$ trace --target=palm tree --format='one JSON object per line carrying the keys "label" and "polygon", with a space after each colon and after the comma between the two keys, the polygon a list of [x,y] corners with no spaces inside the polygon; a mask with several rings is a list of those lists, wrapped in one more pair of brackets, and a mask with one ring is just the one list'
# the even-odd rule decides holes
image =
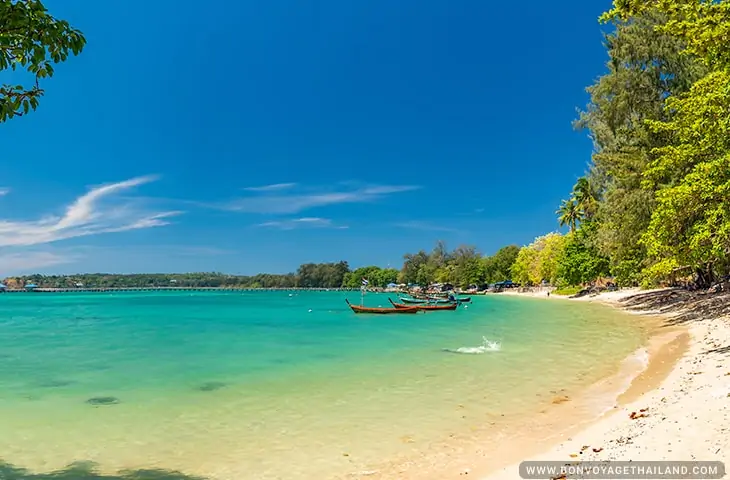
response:
{"label": "palm tree", "polygon": [[581,213],[581,220],[584,218],[589,221],[595,214],[598,206],[599,198],[599,194],[594,183],[586,177],[580,177],[573,188],[573,197],[578,209]]}
{"label": "palm tree", "polygon": [[563,200],[559,208],[556,212],[559,216],[559,222],[561,227],[567,225],[570,227],[571,233],[575,231],[577,223],[582,219],[582,212],[575,197],[568,200]]}

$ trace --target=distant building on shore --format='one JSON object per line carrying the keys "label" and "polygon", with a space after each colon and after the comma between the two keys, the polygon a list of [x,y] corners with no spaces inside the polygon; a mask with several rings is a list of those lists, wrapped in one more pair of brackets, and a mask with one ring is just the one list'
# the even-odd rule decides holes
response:
{"label": "distant building on shore", "polygon": [[1,283],[0,284],[0,292],[4,292],[6,290],[7,286],[5,284]]}
{"label": "distant building on shore", "polygon": [[35,284],[34,284],[30,283],[32,284],[27,284],[25,285],[25,289],[28,291],[32,291],[36,289],[38,286]]}

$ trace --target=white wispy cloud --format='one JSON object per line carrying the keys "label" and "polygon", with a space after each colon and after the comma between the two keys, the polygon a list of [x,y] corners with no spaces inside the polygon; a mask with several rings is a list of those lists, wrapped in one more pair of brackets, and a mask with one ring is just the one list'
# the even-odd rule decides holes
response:
{"label": "white wispy cloud", "polygon": [[394,226],[401,228],[413,229],[417,230],[430,231],[457,232],[458,230],[444,225],[434,224],[429,222],[421,221],[408,221],[394,224]]}
{"label": "white wispy cloud", "polygon": [[0,250],[0,282],[3,277],[38,273],[47,274],[69,274],[107,272],[111,273],[122,272],[133,272],[147,267],[146,271],[158,273],[160,263],[169,265],[169,260],[185,263],[192,259],[198,260],[226,255],[236,255],[238,251],[203,245],[155,244],[151,245],[127,245],[122,243],[115,245],[46,245],[31,247],[7,247]]}
{"label": "white wispy cloud", "polygon": [[276,183],[278,184],[273,184],[262,186],[254,187],[250,187],[244,188],[244,190],[256,192],[267,192],[284,190],[293,188],[298,184],[294,183]]}
{"label": "white wispy cloud", "polygon": [[91,189],[68,206],[63,215],[48,215],[35,220],[20,221],[0,220],[0,247],[13,246],[26,246],[44,244],[77,237],[156,227],[169,224],[169,218],[183,213],[179,211],[163,211],[151,212],[140,209],[137,203],[128,199],[121,201],[114,196],[119,193],[156,180],[156,176],[143,176],[116,183],[99,186]]}
{"label": "white wispy cloud", "polygon": [[8,188],[4,187],[0,187],[0,196],[4,196],[10,193],[11,190]]}
{"label": "white wispy cloud", "polygon": [[53,266],[72,263],[77,260],[74,256],[62,255],[50,252],[25,252],[6,253],[0,254],[0,271],[5,275],[27,274],[31,272]]}
{"label": "white wispy cloud", "polygon": [[349,227],[342,225],[335,225],[331,219],[315,217],[305,217],[301,218],[266,222],[256,225],[259,227],[263,227],[274,228],[284,230],[291,230],[299,228],[328,228],[345,229]]}
{"label": "white wispy cloud", "polygon": [[266,214],[294,214],[311,209],[331,205],[349,203],[366,203],[382,199],[393,194],[416,190],[421,187],[410,185],[376,185],[346,190],[330,191],[320,189],[310,190],[306,192],[290,192],[249,196],[240,198],[221,206],[223,209],[240,212]]}

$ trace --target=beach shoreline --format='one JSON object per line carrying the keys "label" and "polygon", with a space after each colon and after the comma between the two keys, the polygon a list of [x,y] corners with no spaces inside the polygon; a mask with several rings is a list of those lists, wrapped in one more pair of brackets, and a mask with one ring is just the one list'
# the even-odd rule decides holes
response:
{"label": "beach shoreline", "polygon": [[[602,378],[594,384],[587,385],[580,391],[559,389],[539,394],[548,400],[543,409],[525,417],[516,430],[506,434],[502,431],[493,432],[486,428],[472,439],[450,438],[426,454],[391,461],[360,472],[352,472],[346,478],[378,479],[395,478],[427,480],[440,480],[450,478],[481,478],[485,480],[520,479],[517,467],[522,460],[542,458],[548,448],[563,445],[567,438],[575,437],[607,419],[614,417],[631,403],[657,388],[671,372],[673,367],[684,357],[690,346],[690,336],[686,327],[680,326],[665,327],[666,317],[647,311],[641,320],[650,333],[645,343],[622,361],[615,372]],[[631,297],[639,291],[624,291],[612,293],[608,299],[582,297],[579,302],[607,303],[623,314],[628,314],[618,303],[622,299]],[[510,292],[508,295],[536,302],[547,300],[562,302],[576,301],[565,296],[547,296],[544,291],[525,293]]]}
{"label": "beach shoreline", "polygon": [[[620,398],[617,407],[586,427],[564,434],[560,441],[541,449],[540,453],[530,452],[504,468],[476,471],[476,476],[485,480],[502,480],[520,478],[519,463],[526,460],[537,461],[562,461],[566,462],[619,460],[628,461],[651,460],[686,461],[697,460],[726,462],[728,454],[730,424],[727,407],[730,394],[730,369],[725,365],[726,343],[730,337],[730,327],[723,316],[719,316],[676,322],[671,321],[681,309],[681,304],[674,312],[659,309],[630,312],[642,315],[664,315],[668,328],[683,328],[685,343],[683,352],[679,337],[666,344],[665,348],[680,348],[681,354],[673,361],[660,361],[655,367],[655,375],[646,378],[638,377]],[[511,295],[533,297],[553,300],[599,302],[625,310],[625,302],[638,296],[662,291],[623,290],[573,299],[544,292],[507,293]],[[462,474],[471,474],[466,468]]]}

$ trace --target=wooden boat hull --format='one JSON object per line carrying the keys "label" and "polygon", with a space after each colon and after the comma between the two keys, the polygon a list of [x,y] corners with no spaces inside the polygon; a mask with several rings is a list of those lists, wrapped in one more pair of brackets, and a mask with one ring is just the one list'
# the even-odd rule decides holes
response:
{"label": "wooden boat hull", "polygon": [[412,306],[400,303],[396,303],[389,299],[390,303],[397,309],[408,309],[415,308],[419,310],[428,311],[432,311],[445,310],[454,311],[458,306],[455,302],[447,305],[427,305],[425,304]]}
{"label": "wooden boat hull", "polygon": [[[448,300],[448,296],[439,295],[435,295],[432,297],[428,297],[433,300],[444,301],[451,301],[449,300]],[[471,297],[456,297],[456,301],[464,303],[468,303],[471,302]]]}
{"label": "wooden boat hull", "polygon": [[404,306],[407,308],[391,308],[371,307],[367,307],[349,304],[351,303],[347,299],[346,302],[353,312],[357,314],[365,313],[368,314],[416,314],[421,310],[417,307],[413,306],[414,307]]}
{"label": "wooden boat hull", "polygon": [[439,299],[435,298],[429,299],[423,299],[407,298],[401,297],[400,301],[407,304],[427,304],[446,305],[454,303],[471,303],[471,297],[458,298],[454,301],[446,299]]}
{"label": "wooden boat hull", "polygon": [[454,303],[447,300],[431,300],[421,299],[405,298],[401,297],[399,300],[405,304],[412,304],[416,305],[425,304],[447,304]]}

